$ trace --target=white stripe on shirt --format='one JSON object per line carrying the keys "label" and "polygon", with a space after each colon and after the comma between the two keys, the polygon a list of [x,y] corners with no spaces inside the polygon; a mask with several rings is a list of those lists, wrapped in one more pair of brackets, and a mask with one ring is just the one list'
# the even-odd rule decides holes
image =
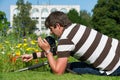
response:
{"label": "white stripe on shirt", "polygon": [[69,34],[71,30],[75,27],[76,24],[72,24],[71,26],[66,29],[65,30],[62,35],[60,39],[66,39],[66,38]]}
{"label": "white stripe on shirt", "polygon": [[77,52],[75,55],[80,54],[80,56],[84,55],[84,54],[89,48],[93,42],[96,36],[97,32],[94,30],[92,28],[89,36],[86,41],[83,45]]}
{"label": "white stripe on shirt", "polygon": [[97,47],[93,53],[88,59],[87,61],[91,61],[89,62],[94,63],[98,57],[99,57],[105,46],[107,42],[108,37],[106,35],[102,35],[100,42]]}
{"label": "white stripe on shirt", "polygon": [[86,29],[86,27],[82,25],[81,24],[79,29],[76,33],[72,40],[74,42],[75,46],[79,41],[83,35]]}
{"label": "white stripe on shirt", "polygon": [[[97,67],[98,69],[100,67],[101,69],[101,66],[103,71],[112,61],[114,59],[115,53],[115,51],[117,50],[113,49],[114,48],[112,47],[117,48],[118,42],[117,40],[113,39],[112,43],[110,44],[115,46],[112,46],[108,54],[101,64],[98,66]],[[111,57],[111,55],[112,55],[112,56]]]}

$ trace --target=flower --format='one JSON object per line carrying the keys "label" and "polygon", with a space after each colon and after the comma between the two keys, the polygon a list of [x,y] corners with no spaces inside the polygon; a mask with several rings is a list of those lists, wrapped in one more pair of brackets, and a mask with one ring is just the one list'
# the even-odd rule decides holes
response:
{"label": "flower", "polygon": [[8,42],[10,41],[5,41],[6,44],[10,43]]}
{"label": "flower", "polygon": [[35,52],[39,52],[39,50],[38,49],[34,49]]}
{"label": "flower", "polygon": [[23,47],[26,47],[28,45],[25,43],[24,42]]}
{"label": "flower", "polygon": [[33,45],[35,45],[37,41],[36,40],[32,40],[30,43]]}
{"label": "flower", "polygon": [[27,42],[27,39],[23,39],[24,42]]}
{"label": "flower", "polygon": [[27,48],[26,51],[30,51],[35,49],[34,48]]}
{"label": "flower", "polygon": [[21,44],[19,44],[15,47],[19,48],[23,45]]}
{"label": "flower", "polygon": [[16,57],[15,56],[11,58],[11,62],[14,63],[16,62]]}
{"label": "flower", "polygon": [[2,44],[0,44],[0,48],[3,48]]}
{"label": "flower", "polygon": [[5,52],[3,51],[0,53],[5,54]]}
{"label": "flower", "polygon": [[17,51],[16,51],[15,55],[18,56],[22,55],[21,54],[19,50]]}

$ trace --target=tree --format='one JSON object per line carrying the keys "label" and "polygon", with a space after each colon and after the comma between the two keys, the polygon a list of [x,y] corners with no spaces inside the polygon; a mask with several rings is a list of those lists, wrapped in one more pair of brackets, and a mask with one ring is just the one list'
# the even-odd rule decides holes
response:
{"label": "tree", "polygon": [[71,10],[67,13],[67,14],[70,20],[74,23],[80,23],[80,17],[78,12],[74,9],[73,9]]}
{"label": "tree", "polygon": [[32,20],[30,17],[30,11],[32,7],[31,8],[31,3],[28,2],[28,0],[25,4],[24,0],[18,0],[17,3],[16,2],[18,12],[17,15],[14,15],[13,20],[13,26],[16,32],[19,33],[19,37],[20,35],[25,36],[26,36],[27,32],[29,34],[31,34],[36,27],[37,20],[36,22],[36,20]]}
{"label": "tree", "polygon": [[80,17],[81,21],[80,19],[81,23],[81,24],[85,25],[89,27],[92,27],[91,22],[91,18],[92,20],[91,14],[89,13],[85,10],[81,10],[80,13]]}
{"label": "tree", "polygon": [[1,36],[6,35],[7,29],[10,27],[7,25],[11,24],[7,21],[6,14],[4,12],[0,11],[0,31],[1,33],[0,34],[3,35]]}
{"label": "tree", "polygon": [[120,1],[118,0],[98,0],[98,3],[96,4],[94,9],[93,10],[92,23],[95,29],[109,36],[114,37],[120,39]]}
{"label": "tree", "polygon": [[69,19],[74,23],[78,23],[84,25],[91,27],[91,17],[89,13],[86,12],[88,11],[83,10],[79,12],[81,13],[79,13],[74,9],[73,9],[69,11],[67,15],[68,15]]}

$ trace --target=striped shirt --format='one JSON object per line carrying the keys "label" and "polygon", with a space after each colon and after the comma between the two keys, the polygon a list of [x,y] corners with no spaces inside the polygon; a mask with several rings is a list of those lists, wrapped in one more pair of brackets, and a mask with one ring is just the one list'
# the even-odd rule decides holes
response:
{"label": "striped shirt", "polygon": [[101,73],[102,71],[103,73],[103,71],[107,73],[107,75],[108,75],[114,72],[120,65],[120,43],[117,39],[111,38],[105,35],[100,33],[93,29],[91,29],[83,25],[76,24],[72,24],[72,25],[64,29],[63,33],[60,38],[57,49],[57,52],[58,50],[57,54],[59,58],[62,57],[69,57],[70,55],[81,61],[85,61],[92,65],[94,67],[99,69]]}

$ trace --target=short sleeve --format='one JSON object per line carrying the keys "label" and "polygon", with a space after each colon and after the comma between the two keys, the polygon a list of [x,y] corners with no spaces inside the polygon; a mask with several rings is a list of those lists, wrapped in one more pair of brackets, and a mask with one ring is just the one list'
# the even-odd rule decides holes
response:
{"label": "short sleeve", "polygon": [[72,51],[73,51],[75,47],[72,41],[71,41],[67,39],[63,39],[59,41],[57,49],[57,53],[58,57],[69,57],[71,52]]}

